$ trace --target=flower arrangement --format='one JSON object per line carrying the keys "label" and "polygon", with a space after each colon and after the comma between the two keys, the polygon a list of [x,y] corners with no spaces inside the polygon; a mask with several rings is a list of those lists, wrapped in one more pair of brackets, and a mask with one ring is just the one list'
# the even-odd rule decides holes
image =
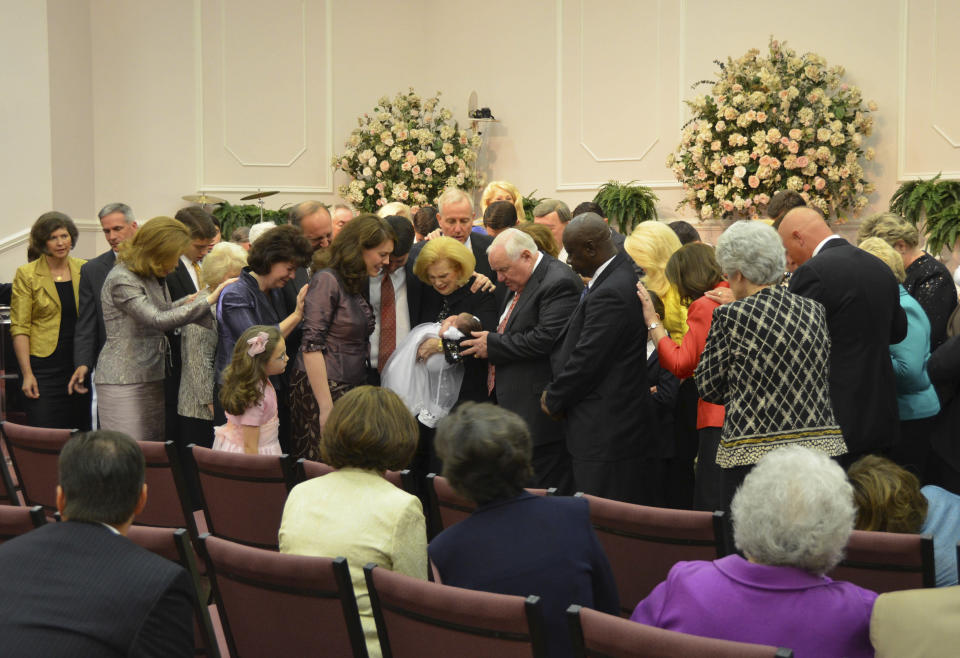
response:
{"label": "flower arrangement", "polygon": [[762,57],[758,49],[752,49],[739,59],[716,62],[720,68],[717,82],[706,80],[695,83],[712,85],[711,93],[686,101],[694,116],[683,128],[680,145],[666,160],[687,192],[678,209],[688,204],[703,219],[724,216],[760,217],[773,194],[786,188],[800,193],[809,204],[820,208],[826,216],[844,217],[845,210],[857,213],[868,204],[865,195],[875,188],[865,180],[860,158],[873,159],[875,150],[863,147],[864,138],[871,135],[876,104],[872,101],[864,106],[860,89],[842,82],[844,67],[827,65],[825,58],[811,52],[798,57],[795,51],[770,38],[769,57]]}
{"label": "flower arrangement", "polygon": [[342,154],[335,156],[331,165],[351,175],[351,182],[338,188],[339,195],[365,212],[375,212],[381,206],[394,201],[417,205],[432,204],[445,188],[451,186],[471,190],[480,183],[475,168],[481,138],[459,128],[448,109],[439,106],[439,95],[423,100],[411,89],[406,93],[398,93],[392,100],[386,96],[381,97],[372,112],[358,118],[358,127],[352,131]]}

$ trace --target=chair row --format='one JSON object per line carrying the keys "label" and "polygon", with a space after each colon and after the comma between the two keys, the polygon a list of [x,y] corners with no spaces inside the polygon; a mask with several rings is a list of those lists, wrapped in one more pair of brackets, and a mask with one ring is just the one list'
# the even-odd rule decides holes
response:
{"label": "chair row", "polygon": [[[294,465],[289,458],[219,452],[193,446],[193,456],[203,496],[202,514],[195,515],[190,506],[173,444],[169,443],[140,443],[146,457],[149,504],[135,522],[158,527],[186,527],[194,538],[204,532],[249,545],[277,550],[277,534],[287,493],[298,481],[332,472],[331,466],[302,460]],[[594,527],[612,565],[625,615],[661,581],[676,562],[686,560],[712,560],[727,554],[731,545],[723,513],[655,508],[609,500],[577,493],[589,502]],[[880,532],[853,531],[844,560],[830,575],[848,581],[879,592],[935,586],[935,575],[932,537]],[[4,423],[2,428],[27,505],[42,505],[50,514],[55,509],[56,457],[70,434],[68,430],[47,430]],[[458,495],[444,478],[431,473],[428,477],[428,516],[431,520],[430,536],[464,519],[476,508],[474,504]],[[387,477],[398,486],[411,490],[410,472],[388,472]],[[549,490],[528,490],[533,493],[550,495]]]}
{"label": "chair row", "polygon": [[[127,536],[135,543],[185,567],[196,588],[195,613],[196,654],[220,656],[215,620],[220,622],[225,645],[231,655],[311,655],[321,645],[329,655],[364,657],[368,655],[346,559],[290,555],[238,544],[205,534],[198,539],[216,605],[212,619],[186,529],[133,527]],[[479,592],[419,580],[368,564],[363,569],[384,658],[430,655],[487,656],[544,656],[546,641],[540,599]],[[790,650],[697,637],[653,628],[575,605],[568,610],[571,638],[577,656],[685,656],[697,653],[718,656],[792,657]],[[0,542],[47,522],[41,507],[25,508],[0,505]]]}

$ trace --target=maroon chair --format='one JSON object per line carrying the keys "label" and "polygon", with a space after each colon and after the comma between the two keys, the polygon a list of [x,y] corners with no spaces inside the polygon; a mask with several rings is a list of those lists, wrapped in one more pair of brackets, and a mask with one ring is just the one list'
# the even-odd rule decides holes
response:
{"label": "maroon chair", "polygon": [[464,658],[496,656],[502,658],[545,656],[545,636],[540,599],[536,596],[520,597],[465,589],[424,581],[378,567],[371,563],[364,567],[370,602],[377,628],[383,658],[411,658],[429,655]]}
{"label": "maroon chair", "polygon": [[828,575],[835,580],[848,581],[864,588],[880,593],[902,590],[932,587],[936,585],[933,538],[928,535],[908,534],[854,530],[848,542],[843,561]]}
{"label": "maroon chair", "polygon": [[[297,479],[299,483],[309,479],[326,475],[335,471],[336,469],[325,463],[317,461],[301,458],[297,460]],[[412,474],[408,468],[400,471],[387,470],[383,477],[399,488],[404,490],[414,495]]]}
{"label": "maroon chair", "polygon": [[286,554],[245,546],[203,534],[200,542],[229,650],[232,656],[309,656],[318,655],[367,657],[367,651],[346,558],[327,558]]}
{"label": "maroon chair", "polygon": [[218,658],[221,654],[206,603],[209,597],[202,582],[192,544],[187,531],[182,529],[142,526],[131,526],[126,536],[136,544],[154,553],[179,564],[188,572],[194,589],[194,621],[195,655],[204,655]]}
{"label": "maroon chair", "polygon": [[198,529],[195,515],[191,507],[176,447],[172,441],[161,442],[155,441],[137,441],[145,457],[145,480],[148,487],[147,505],[141,513],[135,517],[134,524],[164,528],[186,528],[193,540],[207,530],[205,526]]}
{"label": "maroon chair", "polygon": [[45,524],[46,518],[42,507],[38,505],[31,508],[20,506],[0,505],[0,544],[32,530]]}
{"label": "maroon chair", "polygon": [[16,474],[25,506],[32,507],[38,505],[42,506],[47,514],[52,515],[57,510],[55,493],[58,482],[58,457],[63,446],[76,430],[39,428],[16,424],[4,421],[0,426]]}
{"label": "maroon chair", "polygon": [[0,504],[19,506],[21,505],[20,497],[18,493],[17,487],[8,464],[9,460],[6,445],[4,441],[0,441]]}
{"label": "maroon chair", "polygon": [[297,483],[289,455],[251,455],[214,450],[190,444],[194,466],[200,486],[201,501],[208,532],[214,536],[247,545],[274,550],[278,550],[278,535],[284,506],[289,490]]}
{"label": "maroon chair", "polygon": [[567,610],[568,620],[575,658],[596,658],[614,656],[621,658],[686,658],[690,656],[709,656],[713,658],[792,658],[794,654],[791,649],[723,640],[692,635],[656,628],[577,605],[571,605]]}
{"label": "maroon chair", "polygon": [[665,580],[671,567],[679,561],[700,560],[712,560],[725,555],[726,527],[721,511],[713,512],[670,509],[643,506],[577,493],[577,495],[589,501],[591,522],[606,553],[616,580],[623,615],[629,617],[635,605],[649,594],[656,585]]}

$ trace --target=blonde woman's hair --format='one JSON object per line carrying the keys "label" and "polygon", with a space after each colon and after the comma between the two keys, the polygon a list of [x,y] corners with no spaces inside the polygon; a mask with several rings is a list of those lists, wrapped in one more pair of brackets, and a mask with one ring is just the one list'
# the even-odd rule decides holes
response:
{"label": "blonde woman's hair", "polygon": [[892,270],[894,275],[899,283],[903,283],[905,279],[905,270],[901,256],[890,244],[880,237],[870,237],[861,241],[857,247],[873,255],[881,260]]}
{"label": "blonde woman's hair", "polygon": [[149,219],[134,235],[131,239],[120,244],[117,258],[124,263],[129,270],[141,276],[156,276],[161,277],[167,274],[165,267],[180,257],[191,242],[190,234],[186,226],[178,220],[164,216]]}
{"label": "blonde woman's hair", "polygon": [[210,252],[203,259],[201,265],[200,279],[201,287],[206,286],[215,288],[230,275],[235,276],[247,263],[247,252],[241,245],[231,242],[220,242],[214,246]]}
{"label": "blonde woman's hair", "polygon": [[457,287],[462,286],[472,277],[476,264],[476,260],[471,250],[455,239],[442,236],[428,241],[418,256],[414,266],[414,274],[423,282],[430,285],[427,270],[436,263],[442,260],[449,260],[454,266],[460,270],[460,275],[457,280]]}
{"label": "blonde woman's hair", "polygon": [[378,217],[383,218],[393,215],[400,216],[412,222],[413,220],[413,215],[410,206],[401,202],[391,202],[381,207],[376,213]]}
{"label": "blonde woman's hair", "polygon": [[523,203],[523,198],[516,186],[507,181],[492,181],[487,185],[482,194],[480,208],[480,215],[483,215],[498,190],[510,194],[512,202],[516,210],[518,222],[523,222],[526,218]]}
{"label": "blonde woman's hair", "polygon": [[881,238],[892,247],[899,241],[903,241],[909,247],[916,247],[919,243],[919,233],[917,228],[898,215],[890,212],[886,212],[873,215],[864,219],[859,228],[857,236],[858,245],[866,239],[872,237]]}
{"label": "blonde woman's hair", "polygon": [[856,511],[856,529],[861,530],[906,533],[916,533],[921,530],[928,511],[928,502],[921,492],[918,477],[886,458],[868,454],[852,464],[848,469],[847,476],[853,488]]}
{"label": "blonde woman's hair", "polygon": [[624,247],[627,253],[645,272],[644,285],[662,298],[666,295],[670,287],[670,283],[667,279],[665,273],[667,263],[672,255],[681,248],[682,244],[676,234],[668,225],[654,221],[640,223],[624,241]]}

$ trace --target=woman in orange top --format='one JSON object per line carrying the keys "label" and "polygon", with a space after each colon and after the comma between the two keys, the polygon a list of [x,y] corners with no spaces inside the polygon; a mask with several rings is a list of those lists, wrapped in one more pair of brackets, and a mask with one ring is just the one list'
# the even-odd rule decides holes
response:
{"label": "woman in orange top", "polygon": [[[657,344],[660,365],[680,379],[692,377],[705,346],[714,308],[719,304],[705,296],[705,292],[721,287],[728,287],[711,246],[701,243],[690,243],[680,248],[670,257],[665,270],[666,278],[678,289],[682,301],[687,307],[687,332],[679,345],[669,338],[645,288],[638,283],[638,295],[641,301],[650,338]],[[716,464],[716,454],[724,418],[724,407],[699,399],[697,410],[697,426],[699,437],[699,449],[696,470],[694,505],[696,509],[711,510],[722,509],[722,471]]]}

